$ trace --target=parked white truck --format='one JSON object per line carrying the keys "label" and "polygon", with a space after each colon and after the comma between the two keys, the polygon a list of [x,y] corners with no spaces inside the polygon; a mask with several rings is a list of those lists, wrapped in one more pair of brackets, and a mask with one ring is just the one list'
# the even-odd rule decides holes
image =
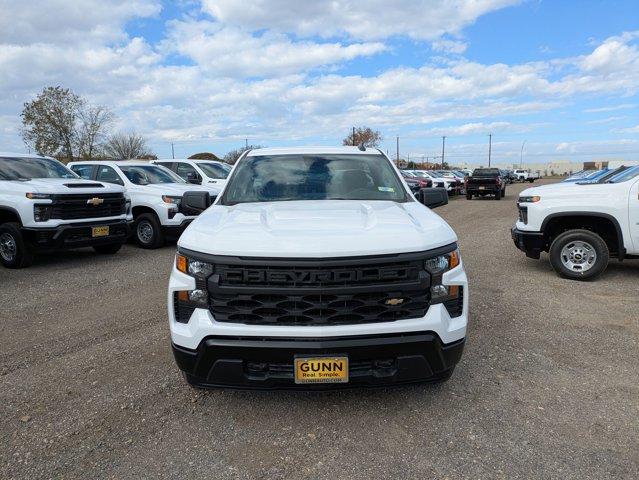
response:
{"label": "parked white truck", "polygon": [[22,268],[32,264],[34,254],[90,246],[98,253],[112,254],[118,251],[129,235],[129,224],[132,220],[130,203],[126,199],[123,187],[83,180],[55,159],[41,156],[8,153],[0,155],[0,263],[7,268]]}
{"label": "parked white truck", "polygon": [[427,381],[443,381],[450,377],[463,352],[468,318],[468,283],[453,230],[428,208],[448,203],[445,189],[422,189],[418,202],[389,158],[376,149],[341,147],[260,149],[244,153],[231,173],[225,190],[212,204],[205,192],[188,192],[183,198],[187,207],[205,210],[181,235],[168,289],[168,313],[174,356],[188,383],[198,387],[273,388],[317,388],[383,385]]}
{"label": "parked white truck", "polygon": [[548,252],[551,264],[556,272],[562,277],[579,280],[594,279],[606,269],[610,257],[620,260],[639,256],[639,167],[630,167],[597,183],[561,183],[530,188],[523,191],[518,198],[519,217],[511,232],[515,245],[529,257],[539,259],[541,252]]}
{"label": "parked white truck", "polygon": [[226,184],[226,180],[233,166],[226,163],[212,160],[192,159],[162,159],[150,161],[151,163],[163,166],[168,168],[189,183],[199,185],[213,185],[221,190]]}
{"label": "parked white truck", "polygon": [[134,223],[133,236],[139,247],[150,249],[158,248],[164,245],[166,238],[177,238],[197,215],[182,208],[182,195],[188,191],[207,191],[216,195],[219,191],[219,187],[213,186],[202,187],[189,184],[166,168],[143,161],[134,160],[130,161],[82,161],[69,163],[69,167],[83,178],[122,186],[131,200]]}
{"label": "parked white truck", "polygon": [[517,169],[512,173],[514,173],[516,180],[522,182],[528,182],[532,183],[536,180],[540,179],[541,175],[539,171],[535,171],[524,169]]}

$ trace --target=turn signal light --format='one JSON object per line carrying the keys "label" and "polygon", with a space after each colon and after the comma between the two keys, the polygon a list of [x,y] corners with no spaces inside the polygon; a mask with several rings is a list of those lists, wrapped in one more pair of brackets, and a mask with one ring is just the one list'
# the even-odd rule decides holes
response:
{"label": "turn signal light", "polygon": [[180,272],[184,273],[188,273],[188,264],[187,257],[184,256],[180,254],[176,254],[176,267]]}

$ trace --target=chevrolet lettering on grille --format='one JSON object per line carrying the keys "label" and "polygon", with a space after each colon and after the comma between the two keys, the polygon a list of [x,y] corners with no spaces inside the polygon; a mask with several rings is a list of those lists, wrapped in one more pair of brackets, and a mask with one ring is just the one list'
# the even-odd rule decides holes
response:
{"label": "chevrolet lettering on grille", "polygon": [[104,199],[96,197],[95,197],[88,200],[87,199],[87,204],[93,205],[94,206],[98,206],[104,203]]}
{"label": "chevrolet lettering on grille", "polygon": [[262,283],[289,285],[302,284],[325,284],[349,282],[387,281],[409,279],[411,270],[406,268],[369,268],[371,269],[314,271],[308,270],[276,270],[226,269],[221,272],[221,283],[232,284],[238,283],[251,284]]}

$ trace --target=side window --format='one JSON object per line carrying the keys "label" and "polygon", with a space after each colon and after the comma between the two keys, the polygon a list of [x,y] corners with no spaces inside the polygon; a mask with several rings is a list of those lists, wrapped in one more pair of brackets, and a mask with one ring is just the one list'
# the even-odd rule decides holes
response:
{"label": "side window", "polygon": [[112,183],[120,185],[123,185],[123,182],[116,172],[112,167],[106,166],[100,166],[97,173],[96,180],[101,181],[108,183]]}
{"label": "side window", "polygon": [[189,181],[189,175],[191,175],[191,178],[201,181],[201,177],[192,166],[186,163],[179,162],[175,171],[179,176],[185,180]]}
{"label": "side window", "polygon": [[84,179],[91,180],[92,178],[93,165],[75,165],[71,167],[72,172],[73,171],[82,178]]}
{"label": "side window", "polygon": [[175,172],[176,168],[175,167],[175,163],[173,162],[155,162],[155,164],[162,166],[171,170]]}

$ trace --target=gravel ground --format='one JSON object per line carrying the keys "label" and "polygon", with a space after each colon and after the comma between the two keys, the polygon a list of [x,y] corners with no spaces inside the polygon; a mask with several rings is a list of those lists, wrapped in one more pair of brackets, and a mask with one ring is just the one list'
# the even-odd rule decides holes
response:
{"label": "gravel ground", "polygon": [[505,201],[457,199],[437,210],[457,232],[471,283],[471,321],[466,352],[452,379],[444,385],[317,393],[197,391],[185,385],[171,357],[165,309],[165,287],[175,246],[147,252],[128,245],[114,257],[99,257],[88,250],[41,258],[34,267],[19,271],[0,270],[0,478],[323,478],[639,478],[639,261],[613,262],[599,282],[575,283],[555,277],[545,255],[540,262],[528,259],[512,245],[509,229],[516,215],[515,196],[524,186],[510,186]]}

